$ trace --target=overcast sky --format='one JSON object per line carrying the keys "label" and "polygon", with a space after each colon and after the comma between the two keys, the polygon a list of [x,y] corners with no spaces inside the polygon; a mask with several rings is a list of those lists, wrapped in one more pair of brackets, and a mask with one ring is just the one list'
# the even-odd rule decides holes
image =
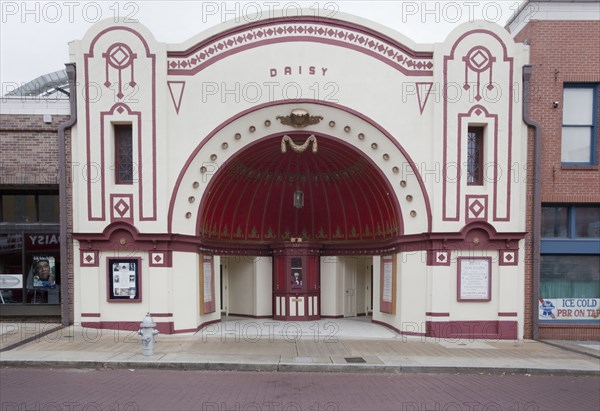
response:
{"label": "overcast sky", "polygon": [[482,1],[284,1],[270,0],[226,2],[222,1],[68,1],[7,1],[1,0],[0,46],[0,81],[2,85],[0,96],[21,84],[32,80],[40,75],[62,69],[68,60],[68,42],[82,38],[93,23],[105,18],[120,16],[135,19],[146,25],[159,41],[170,43],[179,43],[199,33],[224,21],[234,19],[244,22],[244,16],[258,12],[267,18],[273,9],[286,9],[288,15],[293,15],[299,6],[315,10],[322,7],[322,16],[333,16],[338,11],[360,16],[392,28],[409,37],[417,43],[442,42],[450,31],[463,22],[475,19],[483,19],[503,25],[515,12],[523,0]]}

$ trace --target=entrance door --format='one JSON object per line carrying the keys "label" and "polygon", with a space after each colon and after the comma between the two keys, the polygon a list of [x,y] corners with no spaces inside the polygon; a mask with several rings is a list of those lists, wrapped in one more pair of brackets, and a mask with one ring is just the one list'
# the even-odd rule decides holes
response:
{"label": "entrance door", "polygon": [[344,317],[351,317],[356,316],[356,276],[357,262],[355,258],[345,258],[344,265],[344,273],[345,271],[344,280]]}

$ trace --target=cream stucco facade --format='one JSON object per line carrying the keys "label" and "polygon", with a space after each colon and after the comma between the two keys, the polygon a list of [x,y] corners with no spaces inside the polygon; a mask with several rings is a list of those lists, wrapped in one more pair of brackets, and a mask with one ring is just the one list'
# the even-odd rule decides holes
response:
{"label": "cream stucco facade", "polygon": [[[524,243],[526,194],[527,132],[521,116],[521,68],[528,63],[528,50],[497,25],[479,21],[459,26],[441,44],[417,44],[395,31],[347,14],[315,19],[309,15],[297,17],[279,17],[245,24],[225,23],[180,44],[161,44],[142,24],[106,21],[94,25],[83,39],[70,44],[71,60],[76,63],[79,91],[77,126],[73,127],[72,158],[81,171],[73,183],[74,271],[74,320],[90,327],[112,328],[135,327],[148,311],[164,332],[191,332],[220,319],[223,313],[269,318],[283,314],[281,304],[297,313],[321,317],[372,315],[372,319],[405,334],[486,338],[523,338],[524,305]],[[305,278],[303,287],[311,306],[297,306],[300,289],[287,291],[276,304],[274,296],[280,284],[273,244],[288,244],[298,238],[315,246],[307,251],[317,256],[316,277]],[[318,152],[284,153],[278,149],[284,135],[291,136],[298,149],[309,135],[317,137]],[[293,190],[304,190],[304,208],[285,212]],[[121,124],[130,128],[130,148],[124,152],[116,131]],[[134,178],[120,182],[119,167],[131,156]],[[480,143],[468,142],[471,128],[483,130]],[[468,182],[471,167],[479,167],[480,178]],[[125,272],[131,279],[125,286],[120,278]],[[381,256],[393,256],[389,266]],[[291,113],[306,114],[307,122]],[[478,159],[468,157],[477,149]]]}

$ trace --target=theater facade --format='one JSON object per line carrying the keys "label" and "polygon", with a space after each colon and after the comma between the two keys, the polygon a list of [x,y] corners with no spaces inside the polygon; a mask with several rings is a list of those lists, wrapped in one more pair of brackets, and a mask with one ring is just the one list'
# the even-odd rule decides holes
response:
{"label": "theater facade", "polygon": [[193,332],[228,315],[295,321],[367,315],[374,321],[407,335],[504,339],[524,338],[524,305],[527,130],[522,120],[521,69],[528,61],[528,46],[517,44],[503,27],[481,21],[460,25],[441,44],[418,44],[390,29],[350,15],[318,16],[311,10],[305,15],[242,19],[239,23],[224,23],[181,44],[162,44],[140,23],[104,21],[93,26],[82,40],[70,43],[71,61],[76,63],[78,91],[77,124],[72,128],[71,157],[80,168],[73,178],[73,320],[89,328],[137,328],[145,313],[151,313],[162,333]]}

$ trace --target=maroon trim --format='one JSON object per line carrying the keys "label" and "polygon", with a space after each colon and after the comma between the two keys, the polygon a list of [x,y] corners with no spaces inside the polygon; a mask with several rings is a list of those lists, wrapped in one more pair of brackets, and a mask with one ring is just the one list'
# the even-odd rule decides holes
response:
{"label": "maroon trim", "polygon": [[[426,250],[479,250],[518,250],[518,243],[525,237],[526,233],[515,232],[507,233],[498,233],[489,223],[480,221],[468,224],[458,233],[435,233],[404,236],[384,241],[321,244],[320,256],[336,255],[363,255],[368,252],[374,255],[380,255],[401,252],[410,252]],[[81,243],[79,247],[93,248],[100,251],[129,251],[133,248],[137,251],[163,250],[222,255],[271,256],[274,252],[268,244],[246,245],[203,240],[195,236],[148,233],[139,233],[135,226],[122,222],[117,222],[107,226],[102,233],[74,233],[73,238]]]}
{"label": "maroon trim", "polygon": [[[200,271],[202,274],[202,278],[199,279],[201,286],[202,295],[200,296],[203,303],[202,309],[199,314],[202,315],[214,313],[216,311],[215,294],[215,275],[214,260],[212,255],[200,255],[200,264],[203,264]],[[205,292],[204,287],[204,281],[205,271],[204,267],[206,263],[210,264],[211,276],[210,281],[210,285],[211,301],[204,301],[204,296]]]}
{"label": "maroon trim", "polygon": [[102,315],[99,313],[81,313],[81,317],[98,317],[98,318]]}
{"label": "maroon trim", "polygon": [[[416,82],[415,84],[418,102],[419,104],[420,114],[422,114],[425,108],[427,101],[432,89],[433,83],[434,82]],[[421,90],[419,86],[423,86],[424,85],[429,88],[427,88],[425,96],[421,96]]]}
{"label": "maroon trim", "polygon": [[437,317],[449,317],[450,315],[450,313],[446,312],[426,312],[425,314],[426,316]]}
{"label": "maroon trim", "polygon": [[[380,257],[380,312],[385,313],[391,314],[395,314],[396,302],[395,295],[396,293],[397,279],[394,281],[396,274],[394,271],[397,267],[397,262],[395,265],[395,255],[385,255]],[[385,301],[383,296],[384,294],[385,270],[386,264],[391,264],[392,267],[391,272],[391,295],[392,301]]]}
{"label": "maroon trim", "polygon": [[[151,76],[152,82],[151,116],[152,126],[152,166],[156,165],[156,54],[150,53],[150,49],[144,37],[134,30],[125,26],[115,26],[104,29],[94,37],[90,43],[89,52],[84,54],[84,89],[86,93],[90,89],[89,70],[88,60],[95,57],[95,53],[94,48],[98,40],[107,33],[113,31],[126,31],[136,36],[143,45],[146,53],[146,58],[151,59],[152,72]],[[101,154],[100,152],[101,164],[100,170],[101,176],[101,213],[99,217],[92,216],[92,209],[91,186],[92,182],[91,173],[91,150],[90,143],[91,139],[90,120],[90,102],[95,103],[89,99],[85,99],[86,127],[86,140],[87,170],[87,186],[88,190],[87,194],[88,218],[89,221],[105,221],[106,217],[105,196],[104,149],[104,134],[102,130],[100,138],[101,144]],[[138,172],[139,180],[139,185],[138,183],[140,199],[139,203],[140,211],[139,221],[156,221],[157,212],[156,193],[156,167],[152,167],[153,207],[153,213],[152,217],[145,217],[143,211],[144,199],[142,193],[142,167],[141,122],[138,117],[138,141],[139,167]],[[128,106],[122,103],[118,103],[113,106],[113,109],[119,106],[126,107],[131,114]],[[101,113],[101,129],[104,123],[102,117],[104,113]]]}
{"label": "maroon trim", "polygon": [[320,318],[323,319],[340,319],[345,317],[342,315],[321,315]]}
{"label": "maroon trim", "polygon": [[[148,255],[149,267],[172,267],[172,251],[168,250],[148,250]],[[162,255],[160,263],[156,261],[157,255]]]}
{"label": "maroon trim", "polygon": [[171,317],[174,315],[171,313],[150,313],[150,316],[153,317],[162,318]]}
{"label": "maroon trim", "polygon": [[[519,258],[518,259],[519,252],[518,248],[514,250],[499,250],[499,265],[502,266],[517,266]],[[509,260],[507,256],[511,254],[515,254],[513,258]]]}
{"label": "maroon trim", "polygon": [[[131,123],[126,124],[113,124],[114,150],[115,178],[115,184],[124,185],[133,185],[133,172],[134,168],[133,159],[133,128]],[[131,151],[131,159],[129,160],[131,164],[131,180],[121,180],[121,145],[125,142],[125,140]],[[103,127],[103,112],[100,117],[102,122],[101,127]],[[104,138],[104,132],[100,133]],[[138,117],[138,123],[139,121],[139,115]]]}
{"label": "maroon trim", "polygon": [[385,327],[401,335],[416,336],[426,336],[426,333],[422,333],[409,331],[402,331],[391,325],[387,323],[380,321],[376,320],[372,320],[371,322]]}
{"label": "maroon trim", "polygon": [[516,312],[498,312],[498,316],[501,317],[517,317],[518,315],[518,313]]}
{"label": "maroon trim", "polygon": [[219,320],[214,320],[202,323],[197,327],[195,328],[184,329],[174,330],[173,333],[175,334],[184,333],[197,332],[206,327],[213,324],[221,322],[220,318]]}
{"label": "maroon trim", "polygon": [[516,340],[518,337],[518,321],[511,321],[484,320],[480,321],[450,321],[446,322],[436,321],[426,321],[427,336],[438,338],[464,339],[469,338],[486,339],[499,340],[497,339]]}
{"label": "maroon trim", "polygon": [[399,334],[401,333],[400,330],[389,324],[384,322],[373,319],[372,322],[373,323],[383,326],[392,330]]}
{"label": "maroon trim", "polygon": [[359,317],[365,316],[368,314],[364,313],[357,313],[356,316]]}
{"label": "maroon trim", "polygon": [[[477,180],[473,182],[466,181],[468,186],[482,186],[484,182],[484,164],[483,159],[484,155],[484,126],[473,126],[469,125],[467,128],[467,157],[469,153],[469,134],[474,134],[475,136],[474,142],[475,146],[475,150],[477,157],[475,160],[475,166],[479,171],[477,174]],[[462,115],[461,113],[459,116],[459,127],[461,127]],[[467,167],[467,180],[469,175],[468,165]],[[459,140],[461,135],[459,131]],[[468,164],[468,157],[466,163]]]}
{"label": "maroon trim", "polygon": [[[465,221],[467,224],[476,221],[488,221],[488,195],[465,195]],[[479,200],[479,203],[482,204],[483,209],[480,212],[480,217],[470,217],[470,213],[472,213],[471,209],[470,201],[474,199],[475,200]]]}
{"label": "maroon trim", "polygon": [[267,107],[292,104],[296,105],[304,103],[311,104],[318,104],[338,109],[353,115],[366,122],[375,128],[391,141],[401,153],[407,161],[413,174],[417,179],[425,202],[427,213],[427,231],[430,232],[432,228],[432,214],[430,200],[423,180],[417,169],[416,164],[396,139],[380,125],[369,117],[350,108],[335,103],[324,101],[318,101],[307,99],[299,100],[285,100],[273,101],[256,106],[243,111],[224,121],[206,136],[198,145],[187,159],[179,174],[171,196],[168,214],[168,232],[172,234],[174,208],[181,183],[191,164],[204,145],[225,127],[230,124],[246,115]]}
{"label": "maroon trim", "polygon": [[[461,35],[455,42],[452,47],[449,55],[443,56],[444,63],[443,67],[444,79],[443,89],[445,94],[448,84],[448,61],[455,60],[454,54],[459,43],[468,36],[474,34],[479,33],[486,34],[496,39],[503,49],[503,62],[507,62],[510,67],[507,87],[508,91],[508,121],[507,132],[508,136],[507,181],[507,216],[502,218],[497,217],[497,177],[498,168],[497,159],[498,148],[496,140],[494,149],[495,161],[494,200],[494,221],[510,221],[511,179],[510,169],[512,158],[512,126],[513,112],[512,108],[513,100],[513,58],[508,56],[506,45],[498,35],[492,32],[482,29],[478,29],[469,31]],[[446,184],[448,180],[447,175],[448,119],[448,98],[443,98],[443,163],[442,167],[443,171],[442,218],[443,221],[459,221],[460,209],[460,179],[457,179],[457,188],[456,217],[448,217],[446,207]],[[458,145],[458,166],[460,169],[460,145]],[[458,125],[460,128],[461,124],[459,119]],[[498,127],[496,120],[496,128]]]}
{"label": "maroon trim", "polygon": [[[99,251],[97,250],[81,249],[80,247],[80,267],[98,267],[99,265]],[[94,255],[92,261],[88,263],[84,255],[86,254],[90,254]],[[81,248],[81,243],[80,246]]]}
{"label": "maroon trim", "polygon": [[[457,262],[457,302],[487,302],[491,301],[492,297],[492,257],[458,257]],[[461,263],[463,260],[467,260],[471,261],[476,260],[483,260],[488,262],[488,294],[487,298],[477,299],[461,298]]]}
{"label": "maroon trim", "polygon": [[[106,267],[107,265],[106,274],[106,301],[112,303],[137,303],[142,302],[142,274],[141,257],[125,257],[121,258],[115,257],[106,257]],[[111,293],[111,260],[115,261],[124,260],[137,260],[137,273],[136,277],[138,294],[137,298],[132,299],[128,298],[119,299],[110,297]]]}
{"label": "maroon trim", "polygon": [[450,266],[451,262],[451,250],[438,250],[434,249],[432,250],[427,250],[427,265],[432,266]]}
{"label": "maroon trim", "polygon": [[[219,33],[183,51],[167,52],[167,59],[168,75],[192,75],[224,58],[237,53],[264,45],[291,42],[308,42],[329,44],[351,49],[366,54],[383,62],[397,69],[406,75],[432,76],[433,54],[429,52],[416,52],[395,40],[371,29],[355,24],[344,21],[321,17],[299,16],[268,19],[251,23]],[[280,25],[295,25],[304,23],[308,25],[293,31],[307,34],[299,36],[291,36],[287,30],[293,26],[276,28]],[[373,49],[377,48],[378,53],[362,45],[370,45],[373,40],[367,39],[360,41],[366,35],[370,36],[383,43],[371,45]],[[314,37],[318,35],[328,34],[330,30],[334,30],[336,38]],[[264,37],[265,39],[241,45],[237,43]],[[415,62],[407,57],[417,60],[425,60]],[[352,31],[346,34],[342,31]],[[280,37],[266,37],[279,35]],[[406,67],[398,63],[404,63]],[[225,41],[229,37],[229,42]]]}
{"label": "maroon trim", "polygon": [[[170,95],[175,108],[177,114],[178,114],[180,109],[184,90],[185,88],[186,82],[184,81],[167,81],[167,83],[169,90]],[[173,84],[180,84],[182,85],[181,89],[181,93],[179,95],[177,99],[173,92],[172,85]]]}
{"label": "maroon trim", "polygon": [[[128,222],[126,223],[134,224],[133,213],[133,194],[114,194],[110,193],[110,202],[109,202],[111,209],[111,223],[118,221]],[[118,211],[115,204],[115,199],[119,198],[126,198],[129,200],[128,209],[124,214],[125,215],[129,214],[129,217],[123,217],[118,215]],[[121,201],[117,200],[116,202],[117,204]]]}
{"label": "maroon trim", "polygon": [[273,315],[268,315],[258,316],[246,314],[230,313],[228,313],[228,316],[232,316],[245,318],[262,319],[268,319],[273,318]]}
{"label": "maroon trim", "polygon": [[[106,329],[124,331],[138,331],[140,328],[140,321],[103,321],[99,322],[82,322],[81,325],[83,327],[97,329]],[[168,322],[156,322],[156,329],[162,334],[174,334],[174,324],[173,320]]]}

